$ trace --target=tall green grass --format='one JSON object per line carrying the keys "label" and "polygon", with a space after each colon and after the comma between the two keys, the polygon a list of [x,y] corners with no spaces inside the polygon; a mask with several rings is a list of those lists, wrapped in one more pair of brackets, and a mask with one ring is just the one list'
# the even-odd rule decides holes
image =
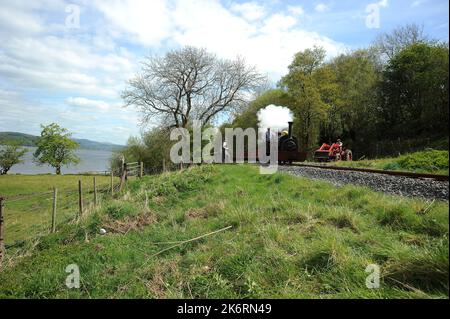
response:
{"label": "tall green grass", "polygon": [[[424,213],[427,202],[384,195],[365,188],[350,186],[336,188],[327,183],[280,174],[260,175],[254,166],[239,165],[206,166],[134,180],[119,197],[106,203],[77,223],[64,225],[56,234],[47,235],[15,251],[10,251],[0,276],[0,297],[41,298],[333,298],[448,298],[448,203],[436,202]],[[65,285],[65,266],[74,263],[80,266],[81,289],[68,289]],[[381,285],[379,289],[367,289],[365,282],[368,275],[365,271],[368,264],[378,264],[381,270]],[[231,225],[230,229],[162,251],[180,242],[197,237]],[[99,235],[100,226],[107,229],[107,235]]]}
{"label": "tall green grass", "polygon": [[[51,220],[53,200],[53,187],[58,188],[57,215],[57,224],[63,224],[75,218],[78,213],[78,180],[82,181],[85,208],[89,209],[94,200],[93,189],[93,176],[69,175],[4,175],[0,176],[0,197],[6,198],[4,203],[5,207],[4,211],[5,227],[4,239],[7,245],[12,245],[32,238],[42,234],[48,233],[51,227]],[[110,197],[105,193],[109,189],[110,181],[110,177],[98,175],[96,178],[98,193],[98,200],[101,201]],[[118,184],[118,178],[115,178],[114,183]]]}
{"label": "tall green grass", "polygon": [[424,151],[416,152],[399,156],[397,157],[376,159],[372,160],[365,160],[348,162],[344,161],[331,163],[331,165],[354,167],[371,168],[386,170],[395,170],[425,173],[443,174],[448,175],[449,173],[449,152],[442,150],[426,150]]}

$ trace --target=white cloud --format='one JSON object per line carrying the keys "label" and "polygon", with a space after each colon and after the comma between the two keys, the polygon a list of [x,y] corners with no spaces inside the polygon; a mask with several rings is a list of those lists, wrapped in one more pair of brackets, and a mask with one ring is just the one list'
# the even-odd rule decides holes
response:
{"label": "white cloud", "polygon": [[69,105],[77,107],[94,108],[96,108],[102,110],[106,110],[110,108],[109,104],[103,101],[99,100],[93,100],[82,97],[69,97],[66,101]]}
{"label": "white cloud", "polygon": [[417,0],[415,1],[410,5],[413,7],[417,7],[421,5],[427,1],[421,0]]}
{"label": "white cloud", "polygon": [[[171,47],[190,45],[204,47],[223,58],[234,58],[239,55],[245,57],[248,63],[257,65],[262,72],[267,72],[276,79],[284,73],[294,54],[298,51],[313,45],[320,45],[325,47],[330,55],[334,55],[339,51],[343,49],[342,45],[316,33],[302,30],[298,25],[297,17],[301,12],[301,6],[286,6],[288,14],[281,11],[269,13],[263,6],[253,1],[242,3],[233,3],[227,8],[219,0],[172,0],[164,5],[159,5],[152,9],[158,11],[158,19],[163,21],[161,30],[142,26],[136,22],[129,22],[127,18],[131,16],[136,12],[144,10],[141,2],[129,2],[125,5],[125,1],[101,2],[101,9],[109,18],[114,17],[111,21],[122,33],[123,38],[131,39],[148,47],[157,47],[163,43]],[[135,19],[139,21],[141,17],[138,13]]]}
{"label": "white cloud", "polygon": [[329,7],[326,4],[320,3],[315,6],[315,11],[319,12],[323,12],[328,11]]}
{"label": "white cloud", "polygon": [[285,31],[288,31],[295,26],[297,22],[296,18],[292,17],[292,16],[280,14],[274,14],[264,22],[264,25],[261,30],[264,33],[270,34],[273,33],[277,33]]}
{"label": "white cloud", "polygon": [[33,15],[28,12],[23,12],[17,9],[13,8],[3,8],[0,11],[0,27],[3,32],[7,32],[13,30],[17,33],[25,32],[30,33],[37,33],[43,31],[42,21],[40,18]]}
{"label": "white cloud", "polygon": [[[160,0],[136,0],[132,1],[120,0],[111,0],[107,1],[97,0],[93,3],[99,11],[102,12],[109,22],[127,35],[130,34],[140,42],[147,45],[158,45],[171,34],[173,25],[170,16],[171,8],[168,1]],[[123,35],[119,33],[118,36]]]}
{"label": "white cloud", "polygon": [[266,13],[264,7],[255,2],[247,2],[243,3],[233,3],[231,6],[231,10],[239,14],[247,20],[252,21],[263,18],[264,17]]}
{"label": "white cloud", "polygon": [[[135,134],[137,130],[136,120],[133,125],[128,119],[137,119],[136,111],[131,109],[119,111],[120,93],[125,83],[136,71],[137,58],[127,50],[119,47],[107,36],[86,33],[82,30],[71,32],[64,28],[65,3],[57,0],[47,0],[39,2],[14,1],[7,5],[3,4],[0,13],[0,109],[0,131],[7,130],[38,134],[41,123],[57,122],[71,131],[78,137],[102,140],[113,139],[123,144],[128,136],[114,131],[114,125],[129,126],[129,134]],[[53,15],[60,19],[53,22],[48,18]],[[66,96],[84,96],[94,98],[71,98]],[[103,102],[104,97],[111,102]],[[127,114],[127,119],[120,116]],[[82,132],[89,132],[85,136]]]}
{"label": "white cloud", "polygon": [[[302,30],[298,25],[297,17],[303,13],[303,7],[289,5],[285,8],[288,14],[281,11],[269,12],[264,6],[254,1],[250,1],[242,3],[231,3],[227,8],[219,0],[175,0],[165,1],[159,0],[150,4],[145,1],[135,1],[115,0],[111,2],[100,1],[96,2],[96,6],[107,18],[112,28],[117,30],[119,36],[151,48],[158,48],[164,45],[171,47],[190,45],[203,47],[223,58],[234,58],[239,55],[245,57],[249,63],[257,65],[262,72],[267,72],[276,78],[284,73],[294,53],[311,45],[320,45],[326,47],[330,56],[343,49],[342,45],[318,34]],[[150,21],[155,14],[158,27],[154,27],[154,23]]]}
{"label": "white cloud", "polygon": [[288,8],[289,13],[290,13],[296,16],[301,15],[305,12],[304,11],[303,7],[299,5],[295,6],[289,5]]}
{"label": "white cloud", "polygon": [[134,65],[128,52],[124,51],[103,54],[97,53],[95,47],[90,44],[83,43],[74,38],[67,38],[51,36],[44,36],[39,38],[28,36],[24,36],[20,38],[12,37],[3,37],[2,46],[0,53],[0,74],[21,85],[32,88],[42,88],[52,90],[72,91],[110,97],[118,97],[121,85],[134,73]]}
{"label": "white cloud", "polygon": [[[41,114],[52,112],[51,120],[59,121],[75,132],[89,131],[88,126],[96,127],[97,136],[117,126],[130,128],[130,132],[136,132],[138,116],[133,108],[120,108],[121,101],[119,96],[127,80],[133,76],[138,69],[142,54],[147,52],[164,53],[165,50],[185,45],[204,47],[222,58],[234,58],[239,55],[244,57],[249,64],[255,65],[263,72],[267,72],[275,81],[284,74],[295,53],[315,45],[323,46],[331,57],[344,50],[343,45],[317,33],[303,30],[298,23],[298,17],[304,13],[301,6],[284,6],[278,3],[279,9],[270,11],[268,1],[263,6],[255,1],[225,5],[218,0],[169,0],[135,1],[127,0],[95,1],[93,6],[89,1],[80,1],[81,13],[80,30],[67,30],[64,25],[66,3],[62,0],[47,0],[31,2],[19,0],[3,6],[0,12],[0,110],[3,124],[5,118],[26,119],[36,124],[47,120]],[[23,100],[29,91],[44,98],[38,103]],[[111,134],[123,142],[124,136]],[[53,101],[45,101],[45,97]],[[10,105],[15,105],[11,111]]]}
{"label": "white cloud", "polygon": [[387,7],[388,5],[388,0],[382,0],[378,2],[378,5],[381,7]]}
{"label": "white cloud", "polygon": [[[139,133],[139,128],[136,124],[139,119],[137,113],[131,108],[118,110],[119,107],[112,102],[108,110],[103,110],[96,108],[77,109],[72,107],[64,107],[64,104],[57,102],[41,101],[38,99],[30,99],[19,92],[15,91],[0,89],[0,131],[15,131],[38,135],[40,132],[40,124],[47,124],[55,122],[66,128],[73,133],[73,137],[124,144],[129,135],[135,135]],[[87,98],[87,105],[91,102],[102,102],[95,100],[89,101]]]}

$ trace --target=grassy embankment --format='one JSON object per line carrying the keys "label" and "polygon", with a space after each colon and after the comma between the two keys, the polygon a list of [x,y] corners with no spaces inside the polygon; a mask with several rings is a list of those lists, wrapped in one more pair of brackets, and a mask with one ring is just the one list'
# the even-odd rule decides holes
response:
{"label": "grassy embankment", "polygon": [[[4,270],[0,272],[0,297],[51,298],[57,297],[116,298],[140,297],[163,298],[262,298],[266,297],[309,298],[448,298],[448,230],[449,226],[448,203],[436,202],[432,205],[424,201],[388,196],[363,188],[351,186],[336,188],[327,183],[280,174],[260,175],[256,167],[245,165],[225,166],[208,166],[154,176],[131,182],[127,191],[93,211],[80,222],[61,226],[56,234],[48,235],[15,251],[19,257],[6,261]],[[380,289],[366,289],[366,267],[370,264],[380,265],[382,276]],[[66,266],[73,263],[80,267],[81,289],[69,289],[65,286]],[[231,225],[230,229],[184,244],[179,243]],[[100,226],[109,230],[105,236],[97,234]]]}
{"label": "grassy embankment", "polygon": [[[39,234],[48,232],[51,225],[51,220],[53,197],[53,187],[58,188],[57,215],[57,223],[60,224],[74,218],[78,211],[78,180],[82,180],[83,192],[85,196],[84,202],[87,208],[93,201],[93,176],[69,175],[58,176],[56,175],[2,175],[0,178],[0,196],[12,199],[5,202],[5,240],[7,244],[11,244],[15,242],[35,237]],[[97,184],[97,188],[99,191],[109,187],[110,183],[110,176],[96,176]],[[105,195],[99,192],[99,201]]]}
{"label": "grassy embankment", "polygon": [[449,152],[441,150],[428,150],[402,155],[397,157],[385,158],[370,160],[365,160],[348,162],[344,161],[330,163],[329,165],[333,165],[349,167],[368,168],[387,170],[394,170],[415,172],[422,173],[429,173],[449,175]]}

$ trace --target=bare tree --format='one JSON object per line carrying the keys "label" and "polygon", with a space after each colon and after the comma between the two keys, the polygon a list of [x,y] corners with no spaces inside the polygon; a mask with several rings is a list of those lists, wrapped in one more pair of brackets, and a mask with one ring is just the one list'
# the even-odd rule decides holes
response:
{"label": "bare tree", "polygon": [[390,33],[385,33],[378,36],[375,42],[375,45],[381,54],[385,56],[387,59],[391,59],[394,55],[402,49],[412,44],[423,42],[428,42],[429,40],[425,34],[424,35],[423,27],[416,24],[407,24],[409,25],[402,26],[395,29]]}
{"label": "bare tree", "polygon": [[143,64],[141,72],[131,79],[127,88],[123,91],[122,96],[127,106],[137,106],[143,114],[143,122],[149,122],[156,119],[162,122],[164,127],[186,127],[191,120],[199,120],[204,124],[211,122],[220,112],[231,112],[251,97],[251,93],[259,87],[266,79],[253,67],[247,66],[243,59],[239,58],[233,61],[220,59],[203,49],[188,46],[168,53],[162,57],[148,57]]}

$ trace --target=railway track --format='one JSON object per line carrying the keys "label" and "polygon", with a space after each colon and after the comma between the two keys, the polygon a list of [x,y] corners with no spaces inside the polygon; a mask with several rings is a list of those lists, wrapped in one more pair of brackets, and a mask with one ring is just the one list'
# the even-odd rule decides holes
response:
{"label": "railway track", "polygon": [[298,163],[290,165],[282,165],[278,167],[278,171],[297,176],[328,181],[334,185],[339,186],[350,184],[368,187],[374,190],[390,194],[411,197],[421,197],[427,199],[436,199],[448,201],[449,193],[449,189],[448,176],[443,175],[415,173],[398,171],[388,171],[372,169],[341,167]]}
{"label": "railway track", "polygon": [[288,166],[309,167],[314,168],[334,170],[344,171],[363,172],[367,173],[380,174],[412,178],[423,179],[430,179],[438,181],[449,181],[449,176],[447,175],[434,174],[424,173],[418,173],[402,171],[382,170],[376,169],[345,167],[327,165],[313,164],[294,163]]}

